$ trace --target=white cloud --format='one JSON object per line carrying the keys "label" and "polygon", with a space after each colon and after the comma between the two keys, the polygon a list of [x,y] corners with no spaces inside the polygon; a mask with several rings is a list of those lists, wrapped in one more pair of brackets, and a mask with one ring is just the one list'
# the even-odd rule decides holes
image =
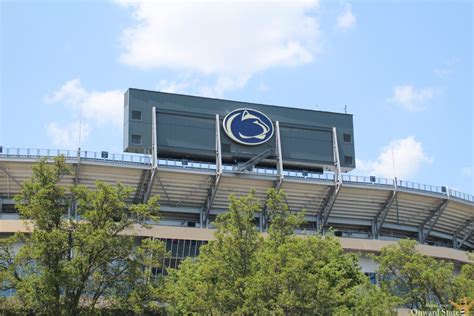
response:
{"label": "white cloud", "polygon": [[157,90],[162,92],[175,93],[183,93],[187,91],[190,87],[190,83],[185,81],[164,80],[160,80],[160,81],[157,87]]}
{"label": "white cloud", "polygon": [[79,79],[74,79],[67,82],[52,94],[47,96],[45,99],[46,103],[62,103],[72,108],[77,111],[82,111],[82,117],[86,120],[90,121],[102,126],[106,124],[111,124],[117,127],[122,126],[123,120],[123,113],[124,95],[123,91],[117,90],[106,91],[104,92],[88,91],[82,87]]}
{"label": "white cloud", "polygon": [[71,149],[75,148],[80,147],[80,143],[79,138],[86,139],[89,135],[91,130],[89,125],[84,123],[76,122],[72,122],[64,126],[59,126],[56,122],[52,122],[47,125],[47,134],[51,137],[53,146],[59,149]]}
{"label": "white cloud", "polygon": [[345,7],[345,11],[337,17],[337,27],[342,30],[348,30],[354,27],[357,21],[356,17],[353,15],[352,10],[352,6],[348,3]]}
{"label": "white cloud", "polygon": [[233,90],[238,89],[244,87],[248,80],[250,76],[242,75],[240,76],[219,76],[214,84],[210,85],[206,85],[199,87],[199,94],[206,96],[215,97],[219,97],[223,95],[225,91]]}
{"label": "white cloud", "polygon": [[447,79],[452,76],[454,72],[456,64],[458,63],[458,59],[456,58],[450,58],[440,67],[438,67],[434,69],[434,73],[438,78],[443,79]]}
{"label": "white cloud", "polygon": [[215,85],[203,90],[218,94],[222,91],[242,87],[253,74],[274,67],[303,65],[311,62],[320,49],[320,32],[318,23],[312,14],[314,9],[318,9],[318,2],[314,0],[279,2],[261,1],[257,2],[245,1],[212,1],[208,2],[127,0],[119,0],[118,3],[133,10],[134,24],[125,30],[122,37],[123,51],[120,59],[123,63],[145,69],[162,68],[193,73],[197,76],[206,77],[213,76],[217,77]]}
{"label": "white cloud", "polygon": [[65,148],[70,149],[79,146],[79,129],[81,126],[81,139],[83,143],[94,129],[102,127],[107,128],[112,131],[123,127],[123,113],[124,99],[123,92],[119,90],[114,90],[99,92],[86,90],[81,84],[79,79],[74,79],[64,83],[61,87],[51,94],[45,97],[45,102],[51,104],[62,104],[71,110],[72,114],[71,118],[71,122],[61,126],[56,122],[50,122],[47,126],[47,133],[51,138],[53,146],[58,146],[62,149]]}
{"label": "white cloud", "polygon": [[246,84],[250,77],[243,75],[239,76],[219,75],[214,82],[211,83],[198,76],[189,74],[178,80],[161,80],[157,86],[158,91],[173,93],[181,93],[196,94],[208,97],[220,97],[227,91],[242,88]]}
{"label": "white cloud", "polygon": [[417,89],[410,85],[402,85],[394,87],[394,92],[393,96],[388,99],[388,101],[396,104],[408,111],[413,112],[421,111],[425,110],[425,103],[432,99],[434,95],[434,91],[431,87]]}
{"label": "white cloud", "polygon": [[432,160],[424,151],[422,144],[412,136],[410,136],[405,138],[392,141],[390,144],[382,149],[377,160],[373,161],[369,160],[357,160],[357,172],[386,178],[394,178],[395,175],[400,179],[408,180],[417,174],[417,173],[424,164],[430,164]]}

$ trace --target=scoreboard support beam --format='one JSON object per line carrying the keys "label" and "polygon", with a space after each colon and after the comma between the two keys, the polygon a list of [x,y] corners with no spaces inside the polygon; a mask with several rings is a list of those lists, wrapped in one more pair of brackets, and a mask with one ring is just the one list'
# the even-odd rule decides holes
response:
{"label": "scoreboard support beam", "polygon": [[319,232],[323,234],[333,207],[336,201],[338,195],[342,186],[342,178],[339,152],[338,148],[339,148],[337,137],[337,132],[336,127],[332,127],[333,141],[333,160],[335,168],[334,186],[330,188],[324,202],[323,206],[320,210],[317,223]]}
{"label": "scoreboard support beam", "polygon": [[[277,174],[277,179],[273,182],[273,187],[276,191],[280,191],[283,181],[284,177],[283,170],[283,163],[282,156],[281,139],[280,134],[279,121],[275,121],[275,151],[277,164],[276,168]],[[260,227],[261,231],[265,231],[268,227],[269,218],[267,213],[268,201],[266,201],[259,218],[260,222]]]}
{"label": "scoreboard support beam", "polygon": [[[448,199],[443,200],[437,207],[421,224],[419,228],[419,243],[424,244],[427,238],[433,229],[442,214],[448,205],[449,203],[449,197],[448,195]],[[425,232],[425,228],[428,224],[428,228]]]}
{"label": "scoreboard support beam", "polygon": [[217,193],[219,185],[221,181],[223,171],[222,158],[221,142],[220,131],[220,120],[219,115],[215,115],[215,144],[216,166],[216,170],[213,182],[211,186],[208,190],[208,193],[204,207],[202,209],[200,216],[201,224],[201,228],[208,227],[209,223],[209,217],[213,202]]}
{"label": "scoreboard support beam", "polygon": [[146,203],[150,197],[154,183],[155,177],[157,177],[158,158],[157,155],[157,127],[156,112],[156,108],[152,106],[152,134],[151,153],[152,157],[151,162],[151,171],[149,174],[149,178],[147,182],[147,188],[144,195],[143,201]]}

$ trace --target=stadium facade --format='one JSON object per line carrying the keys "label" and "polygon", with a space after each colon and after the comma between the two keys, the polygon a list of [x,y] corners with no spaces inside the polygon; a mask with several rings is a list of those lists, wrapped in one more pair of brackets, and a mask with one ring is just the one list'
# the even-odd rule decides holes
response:
{"label": "stadium facade", "polygon": [[[284,190],[290,210],[296,212],[305,211],[305,222],[300,231],[310,234],[326,233],[331,227],[346,251],[360,253],[359,260],[363,271],[375,281],[376,264],[366,254],[379,252],[382,247],[404,238],[416,239],[419,243],[418,249],[428,256],[453,261],[457,267],[469,261],[465,250],[474,250],[474,196],[452,190],[447,187],[419,184],[403,180],[360,176],[346,173],[355,169],[354,132],[351,115],[188,96],[133,89],[129,89],[125,95],[124,154],[78,150],[52,150],[5,148],[0,147],[0,234],[7,234],[28,230],[14,207],[13,197],[20,191],[22,182],[31,177],[32,167],[38,158],[64,155],[73,172],[62,180],[63,185],[83,184],[93,189],[95,180],[113,184],[119,182],[135,189],[131,202],[142,202],[156,195],[160,195],[161,221],[150,229],[136,229],[137,236],[164,239],[173,257],[165,262],[165,267],[177,267],[185,257],[198,255],[200,246],[213,238],[212,222],[217,215],[227,210],[229,194],[246,195],[252,187],[264,206],[269,187]],[[262,232],[269,226],[264,207],[255,220]]]}

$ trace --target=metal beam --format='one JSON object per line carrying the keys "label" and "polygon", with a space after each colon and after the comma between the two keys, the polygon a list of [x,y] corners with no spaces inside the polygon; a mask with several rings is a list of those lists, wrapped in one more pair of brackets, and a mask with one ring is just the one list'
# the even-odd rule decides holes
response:
{"label": "metal beam", "polygon": [[[152,157],[151,162],[151,170],[149,174],[149,178],[144,180],[148,180],[146,185],[147,187],[143,198],[143,202],[147,202],[151,195],[152,190],[154,183],[155,178],[158,178],[157,173],[158,162],[157,151],[157,131],[156,112],[156,108],[152,106],[152,144],[151,153]],[[166,196],[167,196],[166,190],[163,188]],[[161,180],[160,183],[162,186]]]}
{"label": "metal beam", "polygon": [[[458,228],[453,234],[453,247],[457,249],[458,249],[462,246],[461,245],[457,240],[457,236],[458,238],[460,234],[461,233],[468,227],[472,224],[474,223],[474,217],[471,217],[471,218],[467,220],[462,224],[458,227]],[[470,235],[466,233],[465,237]],[[466,238],[463,243],[467,240]]]}
{"label": "metal beam", "polygon": [[219,115],[216,115],[215,130],[215,143],[216,165],[216,171],[213,182],[208,190],[207,198],[200,217],[201,221],[201,227],[208,227],[210,211],[221,181],[223,171],[222,160],[221,140],[220,133],[220,122]]}
{"label": "metal beam", "polygon": [[381,229],[391,208],[391,207],[397,196],[397,190],[392,190],[389,195],[376,216],[374,220],[375,226],[375,238],[378,239],[380,232]]}
{"label": "metal beam", "polygon": [[[419,243],[424,244],[427,238],[433,229],[442,214],[447,207],[449,203],[449,199],[445,199],[440,203],[439,204],[435,210],[423,221],[419,228]],[[425,233],[425,228],[428,224],[428,228],[426,232]]]}
{"label": "metal beam", "polygon": [[211,208],[219,187],[221,180],[222,175],[217,175],[214,177],[214,181],[210,188],[208,189],[208,193],[205,204],[203,208],[203,213],[204,219],[203,217],[202,222],[201,226],[206,227],[208,227],[209,223],[210,212]]}
{"label": "metal beam", "polygon": [[254,166],[271,155],[272,150],[271,148],[267,148],[266,150],[253,157],[247,161],[243,163],[237,165],[234,170],[235,173],[243,173],[247,171],[250,168]]}
{"label": "metal beam", "polygon": [[337,183],[332,187],[330,187],[324,203],[319,213],[320,222],[319,223],[319,230],[322,234],[327,223],[333,207],[340,191],[341,185],[341,183]]}
{"label": "metal beam", "polygon": [[337,183],[341,183],[342,185],[342,178],[340,162],[340,158],[339,154],[338,145],[337,134],[336,127],[332,127],[333,133],[333,159],[335,166],[335,182]]}
{"label": "metal beam", "polygon": [[1,169],[7,176],[7,177],[12,179],[17,185],[21,187],[22,186],[20,182],[8,172],[6,168],[2,167],[0,167],[0,171]]}
{"label": "metal beam", "polygon": [[278,182],[276,186],[277,190],[279,190],[284,177],[283,172],[283,161],[282,154],[281,139],[280,134],[279,121],[276,121],[276,149],[277,169],[277,178],[278,176],[277,182]]}
{"label": "metal beam", "polygon": [[136,203],[140,203],[144,202],[144,200],[145,194],[148,189],[148,185],[150,178],[151,174],[151,170],[149,169],[143,169],[142,172],[135,194],[134,201]]}
{"label": "metal beam", "polygon": [[457,246],[457,249],[461,248],[461,247],[470,237],[473,234],[474,230],[474,223],[471,227],[471,228],[464,237],[459,243]]}
{"label": "metal beam", "polygon": [[157,168],[158,164],[157,149],[157,130],[156,111],[156,107],[152,107],[152,151],[151,149],[152,158],[151,163],[152,161],[152,168]]}
{"label": "metal beam", "polygon": [[341,170],[339,153],[338,146],[337,131],[335,127],[332,128],[333,138],[333,160],[335,168],[335,175],[334,182],[335,180],[334,186],[329,189],[328,194],[325,199],[325,201],[319,213],[319,219],[318,224],[320,233],[323,233],[336,200],[342,186],[342,177]]}
{"label": "metal beam", "polygon": [[[277,164],[276,167],[277,175],[277,179],[273,182],[273,187],[276,191],[280,191],[283,181],[284,177],[283,170],[283,163],[282,156],[281,141],[279,123],[279,121],[276,121],[275,126],[275,152]],[[265,231],[268,227],[269,218],[267,214],[268,198],[267,199],[262,210],[262,216],[260,216],[260,227],[261,231]]]}

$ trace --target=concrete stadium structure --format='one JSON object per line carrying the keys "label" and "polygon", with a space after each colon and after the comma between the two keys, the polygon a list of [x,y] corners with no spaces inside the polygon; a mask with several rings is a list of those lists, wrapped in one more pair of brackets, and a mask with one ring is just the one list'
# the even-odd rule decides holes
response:
{"label": "concrete stadium structure", "polygon": [[[324,232],[331,226],[340,238],[343,247],[348,251],[361,253],[360,262],[362,270],[373,278],[377,266],[365,254],[379,252],[382,247],[402,238],[411,238],[420,241],[419,249],[422,253],[438,258],[452,261],[458,266],[469,261],[465,250],[474,250],[474,196],[445,188],[404,181],[342,174],[340,189],[336,197],[332,199],[336,183],[334,174],[286,171],[280,188],[286,192],[288,205],[292,211],[305,211],[306,224],[301,229],[310,234]],[[81,184],[94,189],[96,179],[113,185],[119,182],[135,189],[130,202],[140,202],[146,199],[148,189],[150,196],[160,195],[161,221],[150,229],[136,229],[137,236],[164,239],[173,257],[164,263],[166,267],[177,267],[184,257],[199,255],[199,246],[213,238],[212,220],[220,213],[227,210],[228,194],[245,195],[253,187],[259,200],[265,201],[267,189],[274,186],[277,171],[273,169],[255,168],[243,174],[235,174],[231,165],[223,165],[222,178],[209,211],[209,226],[204,223],[205,213],[216,172],[216,164],[158,158],[153,180],[151,176],[153,169],[151,155],[112,154],[101,152],[2,148],[0,155],[0,233],[9,234],[19,231],[28,231],[28,225],[19,218],[12,199],[20,190],[22,182],[30,177],[33,164],[41,157],[51,158],[63,154],[74,173],[64,178],[62,184],[66,186]],[[256,221],[256,225],[262,226],[262,221]],[[323,216],[328,216],[323,224]]]}

